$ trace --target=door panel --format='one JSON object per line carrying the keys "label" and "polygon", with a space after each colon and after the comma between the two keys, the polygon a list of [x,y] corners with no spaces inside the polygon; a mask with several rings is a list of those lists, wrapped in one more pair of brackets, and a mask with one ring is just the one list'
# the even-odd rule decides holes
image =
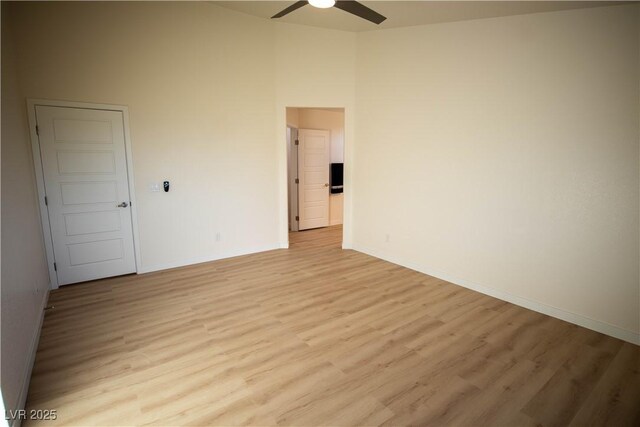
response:
{"label": "door panel", "polygon": [[[135,262],[123,119],[122,112],[60,107],[36,106],[36,114],[49,220],[59,285],[63,285],[135,272]],[[126,201],[127,207],[117,206]]]}
{"label": "door panel", "polygon": [[69,251],[70,265],[75,266],[89,264],[111,260],[119,260],[124,256],[122,239],[109,239],[111,240],[97,241],[92,241],[83,243],[79,243],[67,245]]}
{"label": "door panel", "polygon": [[64,214],[65,228],[67,236],[108,232],[121,230],[120,211],[106,211],[104,212],[92,212],[69,214]]}
{"label": "door panel", "polygon": [[316,130],[300,129],[298,135],[299,144],[298,153],[299,189],[299,230],[329,226],[329,175],[330,153],[330,130]]}
{"label": "door panel", "polygon": [[118,194],[117,181],[111,181],[109,182],[93,182],[59,183],[61,199],[62,204],[67,205],[93,204],[96,203],[116,203],[119,199]]}
{"label": "door panel", "polygon": [[114,154],[111,152],[105,152],[101,151],[97,152],[67,151],[57,151],[58,170],[61,175],[86,174],[114,174],[116,168]]}
{"label": "door panel", "polygon": [[71,119],[53,118],[54,135],[56,143],[65,142],[70,143],[79,142],[85,144],[111,144],[113,130],[111,125],[111,121],[107,120],[75,119]]}

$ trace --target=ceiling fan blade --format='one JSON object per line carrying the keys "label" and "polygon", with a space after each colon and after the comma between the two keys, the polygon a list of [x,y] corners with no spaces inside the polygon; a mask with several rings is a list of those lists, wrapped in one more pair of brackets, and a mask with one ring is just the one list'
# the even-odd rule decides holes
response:
{"label": "ceiling fan blade", "polygon": [[282,17],[302,7],[308,4],[309,3],[305,0],[301,0],[296,2],[275,15],[271,17],[271,19],[278,18]]}
{"label": "ceiling fan blade", "polygon": [[376,12],[364,5],[356,1],[336,1],[335,7],[360,17],[376,24],[379,24],[386,20],[386,17]]}

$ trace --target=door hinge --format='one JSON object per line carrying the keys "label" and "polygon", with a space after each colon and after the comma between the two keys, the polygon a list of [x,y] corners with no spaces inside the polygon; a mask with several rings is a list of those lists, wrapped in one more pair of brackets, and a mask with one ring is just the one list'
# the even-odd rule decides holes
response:
{"label": "door hinge", "polygon": [[48,200],[47,196],[44,196],[45,205],[48,206]]}
{"label": "door hinge", "polygon": [[57,265],[55,261],[54,264],[54,270],[57,271]]}
{"label": "door hinge", "polygon": [[296,216],[295,219],[297,221],[299,221],[299,216]]}
{"label": "door hinge", "polygon": [[37,125],[35,126],[36,134],[39,135],[39,126]]}
{"label": "door hinge", "polygon": [[295,145],[298,146],[299,145],[299,141],[297,138],[295,141]]}
{"label": "door hinge", "polygon": [[299,184],[299,180],[297,177],[295,180],[295,184]]}

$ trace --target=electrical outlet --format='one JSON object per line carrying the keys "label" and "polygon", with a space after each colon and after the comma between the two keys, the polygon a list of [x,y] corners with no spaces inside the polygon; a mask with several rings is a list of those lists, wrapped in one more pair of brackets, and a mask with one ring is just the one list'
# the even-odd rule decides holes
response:
{"label": "electrical outlet", "polygon": [[389,243],[390,241],[390,234],[386,234],[385,237],[385,243]]}
{"label": "electrical outlet", "polygon": [[219,232],[217,232],[215,236],[215,240],[218,242],[221,241],[221,233]]}

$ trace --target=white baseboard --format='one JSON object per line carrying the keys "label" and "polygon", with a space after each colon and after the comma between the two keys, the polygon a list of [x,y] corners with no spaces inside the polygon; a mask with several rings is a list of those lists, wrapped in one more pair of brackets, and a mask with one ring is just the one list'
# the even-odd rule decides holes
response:
{"label": "white baseboard", "polygon": [[460,279],[448,273],[428,268],[417,262],[403,259],[372,248],[356,244],[353,249],[371,256],[408,268],[484,294],[547,315],[629,342],[640,346],[640,334],[613,325],[562,309],[485,286]]}
{"label": "white baseboard", "polygon": [[175,261],[149,266],[142,266],[137,272],[138,274],[142,274],[151,272],[164,270],[181,267],[208,262],[261,252],[282,248],[281,244],[277,242],[277,244],[258,246],[246,249],[233,251],[223,254],[211,254],[195,258]]}
{"label": "white baseboard", "polygon": [[[47,289],[46,294],[43,298],[39,312],[39,318],[37,322],[37,327],[34,333],[27,356],[28,361],[23,376],[23,384],[17,401],[18,403],[18,408],[10,408],[13,409],[23,409],[25,408],[28,395],[29,386],[38,347],[41,332],[44,319],[44,311],[47,305],[49,294],[49,289]],[[6,421],[10,427],[20,427],[22,421],[18,419]]]}

